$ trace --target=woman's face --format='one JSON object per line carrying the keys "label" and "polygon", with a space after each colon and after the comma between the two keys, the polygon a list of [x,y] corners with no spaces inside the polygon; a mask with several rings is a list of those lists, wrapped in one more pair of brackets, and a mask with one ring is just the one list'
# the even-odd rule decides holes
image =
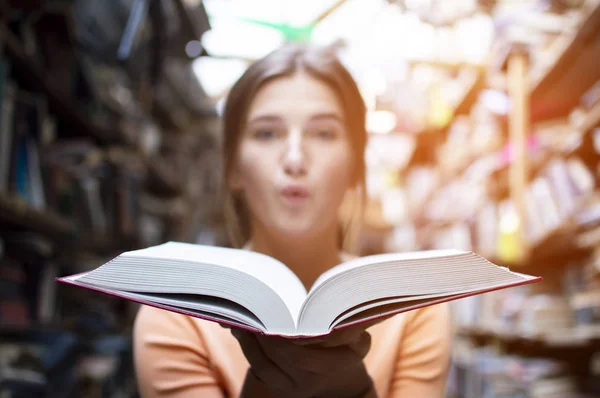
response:
{"label": "woman's face", "polygon": [[292,238],[299,238],[313,236],[337,221],[339,207],[351,180],[352,156],[350,141],[345,127],[343,110],[333,91],[325,84],[307,74],[302,74],[276,79],[266,84],[260,89],[252,102],[241,138],[237,160],[229,182],[231,189],[242,191],[250,210],[252,222],[273,233]]}

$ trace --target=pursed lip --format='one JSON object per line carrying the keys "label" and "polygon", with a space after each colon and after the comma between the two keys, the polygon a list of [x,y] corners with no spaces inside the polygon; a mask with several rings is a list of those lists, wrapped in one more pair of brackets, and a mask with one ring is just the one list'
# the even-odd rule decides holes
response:
{"label": "pursed lip", "polygon": [[308,189],[304,186],[300,185],[287,185],[281,189],[280,193],[284,200],[293,204],[300,204],[310,197],[310,193]]}

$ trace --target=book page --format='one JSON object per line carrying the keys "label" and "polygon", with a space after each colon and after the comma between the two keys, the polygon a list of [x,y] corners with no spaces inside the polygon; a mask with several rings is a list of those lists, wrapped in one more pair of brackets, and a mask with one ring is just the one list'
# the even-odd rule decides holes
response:
{"label": "book page", "polygon": [[351,309],[366,308],[373,303],[375,308],[385,304],[388,299],[398,306],[407,297],[414,300],[463,294],[465,292],[472,292],[496,289],[539,280],[530,276],[522,276],[490,262],[484,258],[468,251],[448,250],[411,253],[394,253],[365,257],[350,261],[339,266],[324,274],[311,290],[302,308],[298,324],[298,331],[304,334],[321,333],[323,329],[328,329],[336,319]]}
{"label": "book page", "polygon": [[449,257],[467,253],[468,252],[457,250],[430,250],[428,251],[411,252],[401,253],[392,253],[380,254],[356,258],[352,260],[344,262],[332,268],[321,275],[315,282],[311,288],[309,293],[314,291],[317,287],[325,281],[335,276],[356,268],[366,265],[391,261],[422,260]]}
{"label": "book page", "polygon": [[296,320],[303,302],[307,294],[303,284],[295,274],[282,263],[269,256],[247,250],[235,249],[178,242],[168,242],[163,244],[143,249],[123,253],[120,257],[149,257],[165,259],[172,261],[180,260],[185,261],[201,262],[205,264],[214,264],[234,269],[252,276],[266,284],[281,298],[288,308],[292,317]]}

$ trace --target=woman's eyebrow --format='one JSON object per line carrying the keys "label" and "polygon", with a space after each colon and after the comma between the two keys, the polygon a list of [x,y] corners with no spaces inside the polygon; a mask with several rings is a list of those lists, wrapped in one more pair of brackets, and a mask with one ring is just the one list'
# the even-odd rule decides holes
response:
{"label": "woman's eyebrow", "polygon": [[311,117],[311,121],[323,121],[321,120],[329,121],[331,120],[336,121],[340,123],[343,123],[343,121],[339,114],[331,112],[329,113],[321,113],[314,115]]}
{"label": "woman's eyebrow", "polygon": [[248,125],[255,123],[264,122],[282,122],[282,118],[278,116],[274,115],[258,115],[258,116],[250,118],[248,122]]}

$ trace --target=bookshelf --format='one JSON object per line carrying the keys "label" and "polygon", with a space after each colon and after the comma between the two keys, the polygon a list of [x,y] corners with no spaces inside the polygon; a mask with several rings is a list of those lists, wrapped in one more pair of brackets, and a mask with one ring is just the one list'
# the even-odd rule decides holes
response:
{"label": "bookshelf", "polygon": [[[526,137],[535,135],[535,125],[543,120],[535,120],[529,110],[543,106],[546,100],[540,98],[540,93],[544,91],[548,95],[560,95],[564,99],[556,102],[569,101],[569,107],[560,111],[557,115],[566,117],[576,106],[582,94],[600,79],[597,67],[592,73],[582,72],[600,55],[600,51],[586,53],[586,60],[578,60],[576,55],[581,48],[600,44],[600,1],[587,1],[584,7],[581,27],[570,38],[555,61],[540,76],[535,82],[530,71],[526,52],[532,50],[524,46],[509,46],[513,52],[503,53],[505,69],[516,52],[523,55],[523,69],[512,77],[507,73],[503,78],[508,81],[503,87],[510,88],[511,81],[522,77],[523,81],[512,82],[519,92],[511,98],[516,105],[512,111],[519,114],[498,117],[499,122],[505,125],[509,144],[513,145],[513,151],[522,155],[513,157],[510,161],[499,161],[490,177],[494,179],[495,189],[499,194],[498,200],[508,198],[515,200],[520,196],[525,195],[524,191],[529,183],[544,172],[550,162],[558,157],[576,157],[591,149],[582,144],[568,151],[560,153],[543,152],[538,158],[532,159],[526,149]],[[580,256],[589,253],[575,243],[576,227],[571,219],[589,204],[585,200],[574,208],[570,215],[562,222],[535,239],[528,242],[531,255],[516,262],[506,262],[502,259],[491,256],[494,261],[522,269],[539,270],[544,267],[535,264],[544,263],[548,266],[558,265],[561,261],[552,261],[552,257],[562,259],[566,255]],[[454,182],[465,178],[465,174],[474,163],[486,157],[498,159],[505,148],[496,148],[491,152],[475,155],[458,167],[441,173],[443,177],[432,192],[412,214],[412,221],[421,226],[426,225],[431,229],[444,229],[466,220],[455,217],[441,220],[425,217],[425,207],[430,206],[435,194]],[[578,122],[571,121],[571,128],[587,133],[591,132],[600,122],[600,103],[596,103]],[[473,84],[454,113],[455,117],[460,114],[469,115],[481,91],[485,84]],[[565,76],[585,75],[585,85],[578,83],[577,90],[572,89],[561,93],[555,92],[554,85],[565,81]],[[522,220],[524,211],[521,207],[519,211]],[[472,101],[467,101],[466,97],[472,97]],[[521,132],[515,135],[517,129]]]}
{"label": "bookshelf", "polygon": [[107,234],[103,235],[83,236],[79,235],[73,221],[49,210],[41,209],[36,209],[22,199],[14,195],[0,194],[0,219],[4,226],[16,227],[20,230],[30,231],[41,234],[60,246],[59,251],[64,254],[79,252],[86,252],[101,255],[110,255],[122,251],[136,249],[140,244],[133,239],[116,239]]}
{"label": "bookshelf", "polygon": [[575,126],[583,132],[588,133],[596,126],[600,125],[600,103],[596,103],[591,109],[585,116],[579,124]]}
{"label": "bookshelf", "polygon": [[41,233],[50,237],[57,238],[74,235],[75,230],[71,221],[50,211],[40,210],[35,209],[19,198],[3,194],[0,194],[0,218],[3,223],[11,223],[21,228]]}
{"label": "bookshelf", "polygon": [[527,83],[531,88],[531,96],[532,106],[531,113],[532,121],[542,120],[559,115],[567,115],[577,103],[576,99],[600,77],[600,73],[597,66],[600,62],[600,3],[596,0],[589,0],[584,2],[581,14],[582,24],[574,33],[566,33],[559,37],[554,44],[556,50],[552,51],[555,55],[555,59],[531,72]]}
{"label": "bookshelf", "polygon": [[477,99],[479,93],[485,84],[485,74],[481,69],[476,69],[477,75],[474,82],[467,87],[461,99],[456,105],[453,114],[456,115],[461,115],[468,114],[473,105]]}
{"label": "bookshelf", "polygon": [[122,137],[119,131],[111,131],[103,129],[95,125],[85,114],[76,103],[69,100],[57,91],[52,82],[45,78],[44,72],[24,51],[18,40],[5,24],[0,23],[0,38],[4,44],[4,48],[14,63],[16,71],[23,74],[24,78],[29,80],[30,84],[39,88],[45,93],[49,101],[49,106],[57,115],[70,123],[73,129],[84,135],[88,135],[92,137],[102,144],[111,143],[117,143],[121,141]]}
{"label": "bookshelf", "polygon": [[[583,24],[572,34],[566,34],[558,39],[557,45],[556,59],[548,64],[545,68],[541,68],[539,73],[530,76],[529,81],[533,96],[541,95],[558,81],[564,79],[564,72],[570,69],[576,69],[580,70],[582,65],[586,65],[590,60],[589,58],[583,59],[579,58],[580,54],[577,54],[587,45],[594,44],[598,39],[595,35],[600,27],[600,3],[595,0],[584,2],[582,14]],[[597,55],[589,53],[585,55],[591,58],[592,55]]]}
{"label": "bookshelf", "polygon": [[584,349],[593,351],[600,349],[600,336],[588,336],[575,330],[564,330],[547,334],[526,334],[509,330],[495,330],[491,328],[477,327],[461,327],[455,332],[458,336],[470,339],[478,345],[485,345],[497,343],[505,345],[511,345],[513,351],[521,351],[525,350],[538,351],[562,350],[571,349]]}
{"label": "bookshelf", "polygon": [[[435,132],[440,138],[422,145],[433,155],[418,164],[409,164],[397,189],[403,190],[411,206],[408,216],[397,225],[392,225],[385,244],[387,250],[458,249],[476,251],[497,264],[518,272],[542,276],[545,282],[524,289],[517,289],[453,303],[453,317],[456,328],[454,368],[457,372],[450,397],[515,396],[526,397],[551,396],[550,391],[561,391],[567,396],[574,390],[600,397],[599,368],[591,365],[593,356],[600,359],[600,335],[598,325],[600,274],[600,215],[596,209],[600,202],[600,151],[598,143],[600,127],[600,1],[584,0],[580,6],[559,17],[570,18],[574,28],[550,34],[540,47],[498,36],[500,50],[493,52],[483,84],[475,85],[453,113],[454,118],[444,130]],[[540,377],[546,393],[534,393],[539,386],[515,375],[513,380],[500,380],[512,370],[544,367],[553,368],[559,361],[561,371]],[[480,94],[485,88],[500,92],[511,106],[492,108]],[[482,135],[485,145],[470,144]],[[412,202],[410,189],[414,189],[418,201]],[[418,184],[411,178],[413,172],[421,177]],[[566,383],[561,386],[550,384],[559,379]]]}
{"label": "bookshelf", "polygon": [[[200,95],[193,97],[191,61],[184,52],[185,44],[207,27],[199,23],[194,33],[169,31],[169,41],[146,36],[139,40],[128,65],[104,59],[100,53],[110,48],[123,25],[118,16],[127,14],[129,4],[88,3],[92,8],[78,9],[77,15],[54,40],[45,40],[56,21],[73,11],[74,4],[67,2],[59,13],[36,10],[35,18],[28,14],[29,9],[4,13],[0,26],[0,157],[0,295],[0,341],[24,352],[32,345],[40,345],[58,361],[55,367],[40,366],[36,371],[42,381],[34,385],[25,379],[17,377],[6,384],[5,366],[0,367],[0,396],[18,396],[26,388],[30,396],[50,396],[60,398],[83,396],[137,397],[132,363],[131,328],[137,307],[122,301],[55,285],[56,277],[92,269],[122,252],[170,240],[194,241],[200,228],[208,229],[203,210],[209,207],[192,195],[205,194],[206,203],[213,204],[214,198],[205,191],[198,174],[208,178],[207,166],[199,170],[208,155],[201,151],[208,132],[204,131],[205,115],[198,112]],[[149,36],[148,22],[179,27],[182,17],[188,28],[200,17],[188,5],[178,1],[184,12],[153,14],[141,29]],[[166,66],[176,62],[178,69],[159,68],[158,84],[153,84],[144,72],[132,77],[131,65],[144,69],[157,53]],[[100,26],[108,31],[106,36],[91,34],[98,47],[90,48],[74,39],[75,23],[85,30]],[[143,101],[138,98],[138,86],[145,88]],[[152,206],[147,206],[144,197],[152,196]],[[0,350],[0,362],[6,363],[4,350]],[[43,24],[31,23],[47,17]],[[184,111],[182,117],[172,109]],[[184,124],[170,123],[182,119]]]}

